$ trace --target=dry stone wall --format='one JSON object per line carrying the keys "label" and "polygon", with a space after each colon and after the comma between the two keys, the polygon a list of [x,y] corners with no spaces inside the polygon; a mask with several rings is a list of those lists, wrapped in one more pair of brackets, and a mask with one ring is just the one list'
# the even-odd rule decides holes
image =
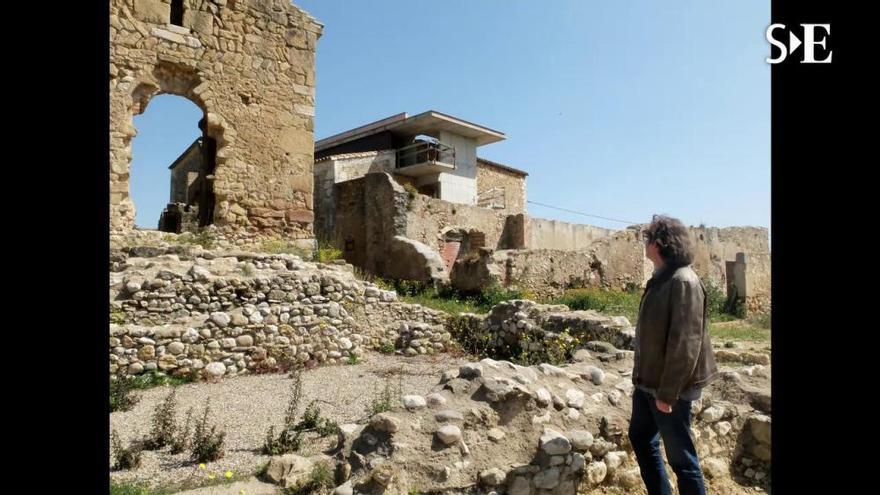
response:
{"label": "dry stone wall", "polygon": [[195,372],[210,378],[273,369],[285,363],[335,364],[360,355],[364,348],[394,347],[409,355],[434,353],[446,350],[451,338],[445,326],[447,315],[421,306],[399,302],[395,292],[382,290],[353,277],[351,264],[310,264],[293,255],[264,255],[242,252],[214,252],[186,246],[161,247],[138,246],[112,252],[111,263],[110,296],[114,322],[110,328],[110,372],[135,374],[155,370],[181,375]]}
{"label": "dry stone wall", "polygon": [[593,311],[570,311],[566,305],[546,305],[527,300],[510,300],[495,305],[487,315],[465,314],[458,320],[459,330],[470,339],[483,342],[487,353],[494,356],[493,351],[515,356],[531,353],[541,356],[554,355],[564,359],[566,352],[561,352],[560,346],[569,353],[575,349],[596,341],[605,342],[626,352],[632,349],[634,330],[625,317],[609,317]]}

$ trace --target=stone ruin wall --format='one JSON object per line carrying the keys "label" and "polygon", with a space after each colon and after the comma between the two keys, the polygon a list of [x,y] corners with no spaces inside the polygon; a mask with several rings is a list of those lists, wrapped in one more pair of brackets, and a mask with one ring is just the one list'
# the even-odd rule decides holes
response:
{"label": "stone ruin wall", "polygon": [[287,0],[184,0],[183,26],[171,25],[169,0],[111,0],[110,37],[110,231],[124,231],[134,226],[135,207],[130,198],[131,139],[137,134],[131,117],[142,113],[153,96],[165,93],[186,97],[204,111],[207,122],[206,134],[217,142],[215,179],[213,185],[216,204],[213,216],[215,235],[243,243],[256,238],[273,236],[289,239],[313,239],[313,129],[315,82],[315,48],[323,26]]}
{"label": "stone ruin wall", "polygon": [[[412,197],[386,173],[372,173],[363,177],[334,185],[333,239],[349,262],[378,276],[398,278],[409,273],[411,278],[426,281],[431,273],[444,273],[434,279],[450,282],[459,289],[470,291],[496,284],[529,290],[535,296],[556,296],[568,288],[606,287],[620,290],[643,286],[652,274],[652,265],[645,257],[641,226],[616,231],[585,225],[531,218],[524,214],[509,215],[503,210],[456,204],[421,195]],[[751,311],[769,309],[770,279],[768,232],[765,228],[743,227],[718,228],[690,227],[695,249],[694,269],[702,277],[712,280],[723,288],[726,284],[726,262],[735,259],[738,252],[745,252],[749,260],[746,270],[749,283],[748,307]],[[446,237],[450,231],[461,232],[482,242],[478,248],[459,253],[454,265],[446,266]],[[407,250],[413,256],[389,257],[389,252],[396,251],[402,239],[417,246]],[[394,270],[388,269],[386,257],[406,269]],[[374,158],[366,157],[363,165],[374,163]],[[552,250],[533,246],[556,246]]]}
{"label": "stone ruin wall", "polygon": [[[502,493],[573,495],[578,488],[639,490],[640,477],[626,434],[630,407],[633,330],[623,318],[518,300],[498,304],[486,315],[463,315],[457,319],[476,338],[486,337],[494,347],[511,340],[533,352],[565,331],[582,340],[571,364],[524,366],[488,359],[445,372],[427,398],[403,396],[403,404],[357,425],[345,425],[335,463],[349,466],[347,483],[366,493],[405,493],[410,486],[455,491],[469,487]],[[195,373],[208,379],[272,371],[286,359],[310,365],[339,364],[369,348],[393,347],[408,355],[448,352],[452,339],[449,315],[395,300],[397,295],[354,278],[351,265],[307,263],[295,256],[218,251],[180,245],[164,247],[138,246],[111,252],[110,299],[116,321],[109,331],[110,373],[136,374],[154,370],[180,375]],[[770,398],[768,390],[752,385],[758,377],[768,378],[769,355],[716,350],[719,363],[737,362],[737,371],[722,369],[721,376],[693,406],[693,435],[709,480],[744,477],[746,483],[767,487],[770,458]],[[297,460],[287,456],[272,457],[270,471],[288,472],[276,464]],[[377,449],[388,442],[409,446],[396,449]],[[275,481],[285,485],[294,480],[279,476]]]}
{"label": "stone ruin wall", "polygon": [[409,354],[431,354],[445,350],[451,338],[445,327],[447,314],[420,306],[398,302],[396,292],[381,290],[354,277],[351,264],[309,264],[292,255],[264,255],[240,252],[214,252],[195,247],[174,246],[167,248],[141,246],[112,252],[110,289],[111,307],[115,322],[110,328],[110,372],[137,374],[154,369],[174,374],[233,375],[273,368],[285,360],[302,363],[337,364],[362,353],[364,348],[378,349],[390,345]]}
{"label": "stone ruin wall", "polygon": [[[639,228],[630,228],[604,236],[578,250],[546,249],[514,249],[480,253],[479,258],[463,261],[453,272],[453,283],[464,288],[474,288],[497,283],[529,290],[536,296],[557,296],[567,288],[592,287],[605,287],[622,290],[632,287],[643,287],[651,275],[654,267],[644,255],[644,245]],[[751,311],[767,310],[770,306],[770,259],[767,232],[765,228],[745,227],[717,228],[691,227],[691,233],[695,248],[694,270],[702,277],[713,281],[723,289],[726,285],[726,261],[736,260],[736,253],[743,252],[747,254],[746,274],[750,293],[746,302]]]}

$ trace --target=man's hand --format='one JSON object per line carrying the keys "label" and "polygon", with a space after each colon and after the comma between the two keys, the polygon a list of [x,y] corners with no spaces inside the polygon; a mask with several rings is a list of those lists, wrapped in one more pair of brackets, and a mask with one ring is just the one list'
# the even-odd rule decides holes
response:
{"label": "man's hand", "polygon": [[658,399],[655,399],[655,405],[659,411],[666,413],[671,413],[672,411],[672,406]]}

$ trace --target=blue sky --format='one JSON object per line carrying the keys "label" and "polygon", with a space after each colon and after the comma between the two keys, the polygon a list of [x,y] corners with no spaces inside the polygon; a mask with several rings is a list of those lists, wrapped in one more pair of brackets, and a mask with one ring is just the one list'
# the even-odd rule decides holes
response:
{"label": "blue sky", "polygon": [[[316,139],[404,111],[413,115],[431,108],[505,132],[508,140],[479,148],[478,155],[528,171],[527,192],[529,200],[607,217],[638,222],[649,221],[652,213],[668,213],[689,224],[717,226],[747,225],[770,227],[770,66],[763,61],[770,51],[763,34],[770,19],[770,1],[679,0],[675,1],[501,0],[301,0],[297,3],[326,26],[317,46]],[[139,132],[133,143],[132,193],[138,212],[136,224],[154,228],[168,195],[168,164],[198,136],[199,108],[180,97],[159,96],[135,122]],[[616,228],[626,225],[530,205],[529,215]]]}

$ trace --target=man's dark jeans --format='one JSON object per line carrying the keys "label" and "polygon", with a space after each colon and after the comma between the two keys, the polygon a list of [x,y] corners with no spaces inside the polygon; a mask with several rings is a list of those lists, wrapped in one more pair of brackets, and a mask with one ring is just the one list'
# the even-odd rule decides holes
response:
{"label": "man's dark jeans", "polygon": [[629,430],[629,437],[638,461],[642,477],[649,495],[671,495],[671,488],[660,451],[660,437],[662,437],[667,458],[677,478],[680,495],[706,495],[702,474],[694,444],[690,435],[691,401],[678,400],[674,405],[671,413],[665,413],[658,410],[653,396],[645,391],[635,388],[633,398],[632,417]]}

